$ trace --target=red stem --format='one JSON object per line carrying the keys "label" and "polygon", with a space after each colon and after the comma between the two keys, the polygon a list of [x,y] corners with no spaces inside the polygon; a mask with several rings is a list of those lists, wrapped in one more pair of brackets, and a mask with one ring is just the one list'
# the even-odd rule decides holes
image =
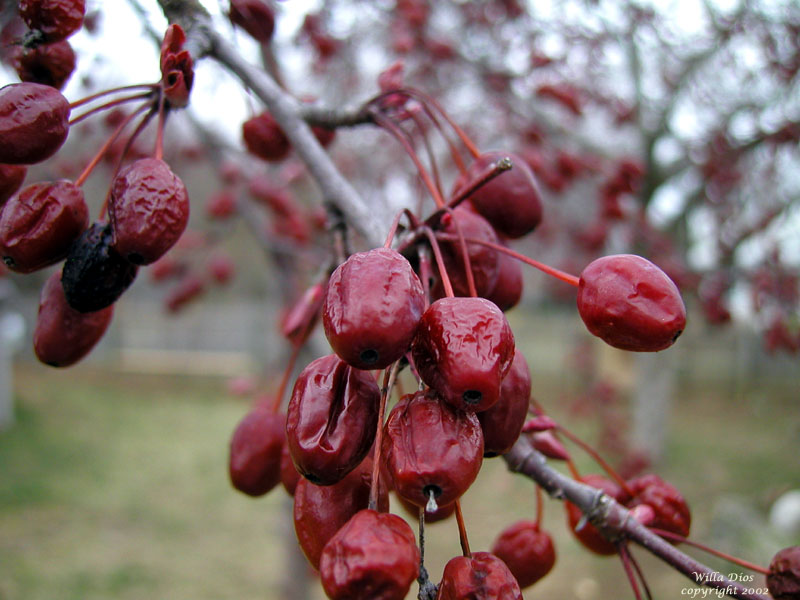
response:
{"label": "red stem", "polygon": [[476,297],[478,296],[475,285],[474,276],[471,265],[471,261],[465,239],[460,225],[454,214],[452,209],[448,208],[444,208],[450,215],[455,228],[460,250],[462,256],[470,297]]}
{"label": "red stem", "polygon": [[69,104],[71,110],[88,103],[99,98],[115,93],[135,89],[147,89],[151,92],[157,88],[159,84],[134,84],[105,90],[85,97]]}
{"label": "red stem", "polygon": [[69,125],[73,126],[78,123],[97,113],[119,106],[126,103],[141,99],[147,99],[151,97],[152,93],[147,93],[143,94],[139,94],[116,99],[110,102],[94,108],[78,116],[73,118],[69,121]]}
{"label": "red stem", "polygon": [[394,237],[398,228],[400,220],[405,213],[403,211],[399,211],[395,216],[393,220],[388,233],[384,244],[384,248],[390,248]]}
{"label": "red stem", "polygon": [[617,550],[627,577],[630,584],[636,600],[642,600],[641,592],[640,592],[636,576],[631,565],[631,558],[626,545],[624,542],[620,542],[616,544],[617,546]]}
{"label": "red stem", "polygon": [[430,228],[425,225],[422,229],[429,241],[433,251],[446,296],[451,298],[454,297],[453,288],[446,270],[440,248],[435,236]]}
{"label": "red stem", "polygon": [[470,196],[475,191],[499,175],[506,171],[511,169],[513,165],[510,159],[506,157],[499,160],[488,166],[483,170],[471,181],[465,186],[459,189],[454,197],[448,203],[448,208],[454,208]]}
{"label": "red stem", "polygon": [[299,344],[294,345],[290,354],[288,362],[281,379],[272,407],[272,412],[276,413],[279,411],[285,391],[294,368],[300,351],[303,346]]}
{"label": "red stem", "polygon": [[470,558],[472,557],[467,536],[466,528],[459,498],[455,502],[455,513],[458,526],[460,543],[463,556]]}
{"label": "red stem", "polygon": [[390,368],[385,371],[383,386],[381,390],[381,395],[379,409],[379,414],[374,445],[375,449],[373,457],[373,468],[371,476],[371,484],[368,508],[372,510],[377,510],[378,499],[381,453],[384,420],[388,396],[390,394],[399,371],[400,361],[396,361]]}
{"label": "red stem", "polygon": [[765,575],[769,575],[769,569],[723,552],[668,531],[656,528],[648,528],[654,533],[668,540],[683,543],[728,561],[749,570]]}
{"label": "red stem", "polygon": [[165,108],[165,96],[163,92],[159,95],[158,110],[158,118],[156,139],[154,157],[158,160],[162,160],[163,156],[163,149],[164,127],[166,117]]}
{"label": "red stem", "polygon": [[543,515],[544,504],[543,499],[543,494],[541,488],[537,485],[535,486],[536,494],[536,516],[535,523],[537,531],[540,527]]}
{"label": "red stem", "polygon": [[467,135],[452,119],[439,103],[435,99],[420,91],[412,88],[409,88],[405,90],[411,96],[416,98],[424,103],[428,103],[436,109],[443,117],[453,129],[461,140],[472,156],[477,159],[480,155],[480,152],[472,141]]}

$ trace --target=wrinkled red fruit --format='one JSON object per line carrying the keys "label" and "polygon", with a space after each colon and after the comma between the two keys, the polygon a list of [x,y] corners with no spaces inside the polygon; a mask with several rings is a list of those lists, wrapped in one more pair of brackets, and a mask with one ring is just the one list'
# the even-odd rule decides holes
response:
{"label": "wrinkled red fruit", "polygon": [[275,15],[272,7],[262,0],[231,0],[230,5],[229,19],[233,24],[242,28],[252,37],[257,41],[261,43],[268,43],[271,39],[274,32],[275,20]]}
{"label": "wrinkled red fruit", "polygon": [[450,559],[444,569],[436,598],[438,600],[522,600],[520,587],[513,575],[504,562],[489,552],[473,552],[471,557],[459,556]]}
{"label": "wrinkled red fruit", "polygon": [[89,225],[88,208],[81,188],[66,180],[54,182],[39,183],[28,186],[6,203],[0,215],[0,253],[6,265],[15,272],[28,273],[56,263],[66,257],[72,244]]}
{"label": "wrinkled red fruit", "polygon": [[[371,476],[373,461],[368,457],[359,466],[340,481],[330,486],[318,486],[301,477],[295,487],[293,516],[295,530],[299,544],[310,564],[317,570],[320,566],[320,559],[323,549],[329,540],[358,512],[368,507],[371,487]],[[378,509],[383,512],[389,511],[388,491],[382,485],[378,494]]]}
{"label": "wrinkled red fruit", "polygon": [[[568,520],[569,528],[581,544],[594,553],[601,555],[611,555],[617,552],[616,546],[610,541],[592,524],[586,521],[580,529],[576,531],[576,526],[581,520],[583,514],[579,507],[566,500],[565,504]],[[590,474],[580,478],[580,482],[599,489],[617,501],[623,504],[629,499],[623,490],[614,482],[600,475]]]}
{"label": "wrinkled red fruit", "polygon": [[19,0],[18,6],[20,15],[30,29],[40,31],[46,40],[51,42],[61,40],[76,32],[82,25],[85,12],[85,0]]}
{"label": "wrinkled red fruit", "polygon": [[502,173],[483,185],[469,196],[469,200],[478,213],[482,215],[499,233],[508,238],[519,238],[533,231],[540,224],[542,217],[541,194],[532,172],[522,157],[503,152],[493,151],[483,154],[473,162],[465,173],[460,176],[454,187],[454,194],[461,187],[477,177],[491,165],[504,157],[510,158],[512,162],[512,169]]}
{"label": "wrinkled red fruit", "polygon": [[502,252],[498,252],[498,273],[496,281],[490,292],[483,296],[494,303],[504,312],[509,310],[518,304],[522,297],[524,283],[523,278],[522,263],[518,260]]}
{"label": "wrinkled red fruit", "polygon": [[248,152],[266,161],[275,162],[281,161],[287,157],[291,148],[290,143],[283,131],[270,113],[264,112],[245,121],[242,129],[243,139]]}
{"label": "wrinkled red fruit", "polygon": [[502,382],[511,367],[515,349],[514,336],[504,315],[497,306],[484,298],[441,298],[432,303],[422,316],[411,347],[414,364],[422,380],[442,395],[445,400],[460,409],[479,412],[487,409],[498,401]]}
{"label": "wrinkled red fruit", "polygon": [[25,82],[7,85],[0,90],[0,163],[11,164],[34,164],[45,160],[54,154],[62,146],[68,135],[70,107],[65,97],[55,88],[43,84]]}
{"label": "wrinkled red fruit", "polygon": [[424,293],[419,279],[406,259],[396,251],[386,248],[378,248],[353,254],[333,272],[329,280],[322,315],[325,334],[335,353],[344,361],[357,369],[383,369],[402,357],[408,349],[425,306]]}
{"label": "wrinkled red fruit", "polygon": [[403,600],[418,575],[420,555],[412,529],[403,519],[390,513],[381,513],[367,509],[359,512],[346,523],[324,547],[320,562],[320,574],[323,587],[328,597],[334,600]]}
{"label": "wrinkled red fruit", "polygon": [[37,83],[50,86],[60,90],[64,87],[67,81],[74,71],[76,64],[76,56],[68,41],[63,41],[40,45],[34,48],[22,49],[15,55],[13,61],[14,67],[21,81]]}
{"label": "wrinkled red fruit", "polygon": [[46,281],[41,292],[37,319],[33,337],[34,350],[38,359],[45,364],[56,367],[66,367],[76,363],[88,354],[100,340],[110,324],[113,314],[113,305],[96,312],[84,313],[76,311],[69,306],[64,295],[60,272],[54,272]]}
{"label": "wrinkled red fruit", "polygon": [[382,450],[391,485],[396,493],[417,506],[425,507],[432,494],[438,505],[448,505],[460,497],[475,480],[482,464],[483,452],[483,440],[479,423],[475,414],[456,410],[442,401],[433,390],[407,395],[400,399],[390,413],[385,423]]}
{"label": "wrinkled red fruit", "polygon": [[[442,218],[438,230],[447,235],[458,235],[459,229],[464,238],[476,239],[498,244],[499,240],[493,228],[483,217],[464,206],[459,206],[450,214],[445,214]],[[467,243],[466,246],[477,295],[485,298],[493,290],[498,278],[499,258],[496,250],[474,243]],[[459,241],[441,240],[440,244],[442,255],[447,273],[456,296],[470,296],[465,262]],[[432,292],[435,297],[444,297],[444,289],[440,280],[434,287]]]}
{"label": "wrinkled red fruit", "polygon": [[686,321],[686,312],[679,290],[669,277],[659,268],[648,260],[636,255],[624,254],[603,257],[591,262],[580,275],[577,303],[579,313],[589,331],[613,347],[634,351],[659,351],[671,346],[683,331]]}
{"label": "wrinkled red fruit", "polygon": [[536,522],[528,520],[523,520],[515,523],[503,530],[499,535],[490,551],[506,564],[521,588],[529,587],[549,573],[555,564],[556,556],[551,536],[540,529]]}
{"label": "wrinkled red fruit", "polygon": [[0,164],[0,208],[19,190],[23,183],[27,174],[27,167],[20,165],[12,165]]}
{"label": "wrinkled red fruit", "polygon": [[111,247],[112,237],[110,226],[106,224],[95,223],[80,236],[72,246],[62,269],[62,283],[67,301],[72,308],[80,312],[92,312],[100,310],[114,303],[130,285],[134,281],[138,268],[124,259]]}
{"label": "wrinkled red fruit", "polygon": [[644,504],[649,505],[653,510],[655,518],[646,524],[647,526],[667,531],[685,537],[689,536],[691,521],[691,516],[688,504],[677,489],[654,474],[648,474],[626,481],[630,491],[634,496],[626,505],[630,508]]}
{"label": "wrinkled red fruit", "polygon": [[130,262],[138,265],[151,264],[168,251],[178,240],[186,228],[189,215],[189,201],[185,186],[164,161],[153,158],[143,158],[122,169],[114,179],[109,204],[109,215],[114,237],[114,248]]}
{"label": "wrinkled red fruit", "polygon": [[527,416],[531,391],[531,379],[530,372],[527,362],[521,352],[517,348],[509,371],[502,383],[498,402],[485,411],[478,413],[478,417],[484,437],[484,457],[491,457],[507,453],[518,439]]}
{"label": "wrinkled red fruit", "polygon": [[233,487],[245,494],[255,497],[263,495],[272,490],[281,481],[281,454],[285,439],[285,416],[266,407],[257,406],[245,415],[235,429],[230,442],[229,453],[229,476]]}
{"label": "wrinkled red fruit", "polygon": [[769,566],[769,573],[766,577],[766,582],[770,595],[776,600],[797,600],[800,596],[800,545],[781,549],[772,559]]}
{"label": "wrinkled red fruit", "polygon": [[319,485],[329,485],[341,480],[364,459],[373,443],[377,424],[380,393],[378,386],[368,372],[353,369],[335,355],[329,355],[315,360],[302,371],[296,380],[288,408],[286,427],[289,449],[297,470],[305,477]]}

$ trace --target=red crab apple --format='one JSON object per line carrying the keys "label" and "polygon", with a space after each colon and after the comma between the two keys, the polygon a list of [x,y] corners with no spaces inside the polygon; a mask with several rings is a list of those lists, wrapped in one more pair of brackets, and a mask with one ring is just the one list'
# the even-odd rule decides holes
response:
{"label": "red crab apple", "polygon": [[541,530],[536,521],[524,520],[515,523],[505,529],[500,533],[490,551],[506,564],[521,588],[529,587],[549,573],[555,564],[556,556],[552,540],[549,534]]}
{"label": "red crab apple", "polygon": [[484,440],[484,457],[491,457],[507,453],[518,439],[527,416],[531,391],[531,380],[530,371],[526,360],[520,351],[516,348],[511,366],[501,385],[499,400],[491,407],[477,415],[480,422]]}
{"label": "red crab apple", "polygon": [[[583,521],[581,528],[577,530],[578,523],[582,521],[583,513],[577,506],[567,501],[565,505],[568,519],[569,528],[583,546],[595,553],[601,555],[614,555],[617,551],[616,545],[607,538],[593,525],[587,521]],[[620,503],[624,504],[629,498],[619,485],[603,476],[594,474],[589,474],[580,478],[580,482],[587,484],[600,490]]]}
{"label": "red crab apple", "polygon": [[766,578],[767,586],[771,596],[776,600],[797,600],[800,596],[800,546],[793,546],[782,549],[774,555],[769,566],[769,572]]}
{"label": "red crab apple", "polygon": [[0,163],[9,164],[34,164],[45,160],[53,155],[62,146],[68,135],[70,107],[65,97],[56,89],[50,86],[37,83],[24,82],[7,85],[0,90]]}
{"label": "red crab apple", "polygon": [[51,86],[59,90],[63,89],[74,70],[76,65],[76,56],[69,42],[63,39],[62,41],[42,45],[27,49],[21,49],[15,53],[13,60],[14,67],[22,82],[33,82]]}
{"label": "red crab apple", "polygon": [[488,552],[473,552],[471,556],[458,556],[449,560],[444,569],[436,598],[438,600],[462,600],[473,599],[488,600],[522,600],[520,586],[507,566],[500,558]]}
{"label": "red crab apple", "polygon": [[254,39],[262,44],[270,42],[274,33],[275,21],[275,13],[271,6],[263,0],[231,0],[230,4],[229,17],[231,23],[243,29]]}
{"label": "red crab apple", "polygon": [[7,201],[19,190],[23,183],[27,174],[27,167],[23,165],[12,165],[0,164],[0,209],[4,206]]}
{"label": "red crab apple", "polygon": [[686,323],[685,307],[678,288],[662,270],[643,257],[629,254],[604,256],[590,263],[582,272],[579,281],[577,303],[579,314],[590,332],[616,348],[633,351],[658,351],[670,347],[683,331]]}
{"label": "red crab apple", "polygon": [[269,112],[264,112],[245,121],[242,127],[242,133],[245,146],[250,153],[268,162],[277,162],[286,158],[291,150],[290,142],[277,122]]}
{"label": "red crab apple", "polygon": [[285,440],[285,416],[266,407],[259,405],[248,412],[238,424],[231,438],[229,452],[229,477],[234,488],[250,496],[261,496],[273,489],[281,480],[281,455]]}
{"label": "red crab apple", "polygon": [[40,31],[45,40],[50,42],[64,39],[77,31],[82,26],[85,13],[85,0],[19,0],[18,7],[20,15],[30,29]]}
{"label": "red crab apple", "polygon": [[634,497],[626,504],[630,508],[640,505],[646,505],[653,509],[654,517],[646,525],[653,528],[660,529],[685,537],[689,536],[691,521],[691,514],[687,503],[678,490],[655,474],[648,474],[628,480],[627,485]]}

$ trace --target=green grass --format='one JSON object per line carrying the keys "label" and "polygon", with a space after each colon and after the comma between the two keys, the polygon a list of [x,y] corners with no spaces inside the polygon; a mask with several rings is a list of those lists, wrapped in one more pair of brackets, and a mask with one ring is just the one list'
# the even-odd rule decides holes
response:
{"label": "green grass", "polygon": [[[282,599],[280,587],[287,574],[302,579],[305,569],[292,574],[285,537],[291,526],[290,502],[281,488],[256,501],[231,490],[226,474],[227,446],[232,428],[247,409],[247,402],[226,396],[221,380],[122,375],[98,372],[80,366],[66,372],[33,365],[21,365],[16,369],[17,425],[0,435],[0,600],[187,599]],[[794,397],[764,394],[754,401],[735,404],[706,390],[685,390],[675,410],[662,474],[682,490],[692,504],[696,537],[763,564],[777,548],[792,542],[764,529],[765,509],[778,493],[800,481],[800,421]],[[559,558],[555,570],[525,595],[584,600],[631,597],[618,560],[590,556],[574,543],[564,527],[563,510],[557,501],[546,503],[546,525],[555,538]],[[508,475],[501,459],[487,460],[476,484],[463,501],[473,550],[488,549],[498,529],[534,512],[534,488],[530,482]],[[426,553],[430,575],[437,579],[446,560],[460,551],[454,522],[429,526]],[[657,598],[674,598],[690,583],[637,551]],[[582,422],[575,427],[592,439],[592,423]],[[312,598],[323,597],[312,581]],[[739,570],[713,563],[727,572]]]}

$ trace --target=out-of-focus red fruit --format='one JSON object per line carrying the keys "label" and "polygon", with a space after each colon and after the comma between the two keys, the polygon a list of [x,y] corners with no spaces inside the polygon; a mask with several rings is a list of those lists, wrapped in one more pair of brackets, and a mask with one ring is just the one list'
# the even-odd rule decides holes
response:
{"label": "out-of-focus red fruit", "polygon": [[414,364],[422,380],[440,394],[445,400],[461,410],[482,411],[487,409],[498,401],[502,382],[511,367],[515,349],[513,333],[503,313],[491,302],[482,298],[442,298],[432,303],[422,316],[411,348]]}
{"label": "out-of-focus red fruit", "polygon": [[52,42],[64,39],[78,30],[82,26],[85,13],[85,0],[19,0],[18,7],[20,15],[30,29],[37,30],[41,32],[45,40]]}
{"label": "out-of-focus red fruit", "polygon": [[165,300],[165,307],[169,312],[174,313],[186,307],[190,302],[203,294],[206,290],[206,284],[204,280],[195,274],[187,273],[168,294]]}
{"label": "out-of-focus red fruit", "polygon": [[324,330],[331,347],[341,359],[357,369],[383,369],[402,357],[408,350],[425,306],[425,300],[422,284],[408,261],[396,251],[388,248],[377,248],[353,254],[332,273],[328,283],[322,316]]}
{"label": "out-of-focus red fruit", "polygon": [[547,457],[556,460],[569,460],[570,454],[566,448],[554,435],[551,431],[542,431],[533,434],[530,439],[533,447]]}
{"label": "out-of-focus red fruit", "polygon": [[291,149],[290,142],[272,115],[266,111],[245,121],[242,128],[242,133],[245,146],[250,153],[268,162],[279,162],[287,157]]}
{"label": "out-of-focus red fruit", "polygon": [[626,504],[630,508],[641,505],[648,505],[654,510],[654,518],[646,526],[667,531],[683,537],[688,537],[691,523],[691,514],[687,503],[678,490],[655,474],[648,474],[628,480],[627,484],[634,497]]}
{"label": "out-of-focus red fruit", "polygon": [[766,582],[770,595],[776,600],[797,600],[800,596],[800,546],[792,546],[781,550],[775,554],[770,563]]}
{"label": "out-of-focus red fruit", "polygon": [[499,233],[508,238],[519,238],[533,231],[540,224],[542,217],[541,194],[533,174],[524,159],[512,154],[496,151],[483,154],[473,162],[465,173],[460,176],[454,187],[454,194],[471,180],[475,179],[480,173],[499,160],[507,157],[511,158],[513,167],[487,182],[469,196],[469,200],[478,213],[482,215]]}
{"label": "out-of-focus red fruit", "polygon": [[223,285],[229,282],[235,274],[236,270],[235,264],[233,260],[228,254],[221,251],[216,251],[209,259],[207,263],[207,268],[212,280],[218,284]]}
{"label": "out-of-focus red fruit", "polygon": [[[320,568],[320,559],[323,549],[327,543],[348,520],[358,512],[368,507],[371,488],[371,478],[373,462],[369,457],[339,482],[328,486],[319,486],[300,476],[294,490],[294,510],[293,515],[295,531],[301,548],[311,565],[316,569]],[[385,487],[382,483],[377,495],[378,509],[384,512],[389,510],[389,496]]]}
{"label": "out-of-focus red fruit", "polygon": [[430,390],[404,396],[391,411],[385,423],[382,451],[392,487],[397,494],[418,506],[426,506],[432,495],[437,504],[447,505],[452,503],[464,493],[475,480],[482,464],[483,452],[483,441],[480,425],[475,414],[457,410],[442,401],[435,392]]}
{"label": "out-of-focus red fruit", "polygon": [[27,167],[23,165],[12,165],[0,164],[0,209],[4,206],[8,199],[12,197],[20,188],[25,179],[27,172]]}
{"label": "out-of-focus red fruit", "polygon": [[270,5],[262,0],[230,0],[229,18],[232,24],[242,28],[254,39],[262,44],[270,42],[274,33],[275,23],[275,16],[274,11]]}
{"label": "out-of-focus red fruit", "polygon": [[294,344],[301,344],[305,342],[321,314],[325,296],[326,284],[319,282],[309,287],[298,301],[292,304],[281,319],[281,333],[288,340]]}
{"label": "out-of-focus red fruit", "polygon": [[15,69],[21,81],[26,82],[32,82],[50,86],[61,91],[76,68],[76,56],[69,42],[64,40],[53,43],[40,45],[33,48],[21,49],[15,54],[13,61]]}
{"label": "out-of-focus red fruit", "polygon": [[303,476],[320,485],[330,485],[340,480],[362,462],[373,443],[377,426],[380,391],[372,376],[367,372],[352,368],[335,355],[331,354],[312,361],[300,374],[295,383],[288,409],[286,428],[289,449],[296,467]]}
{"label": "out-of-focus red fruit", "polygon": [[484,437],[484,457],[492,457],[507,453],[518,439],[527,416],[531,391],[531,380],[530,371],[526,360],[520,350],[516,349],[512,363],[508,373],[501,384],[499,401],[485,411],[478,413],[478,417]]}
{"label": "out-of-focus red fruit", "polygon": [[282,448],[280,468],[280,477],[283,487],[290,496],[295,496],[295,491],[299,481],[303,479],[295,467],[288,449],[288,445],[284,444]]}
{"label": "out-of-focus red fruit", "polygon": [[520,587],[510,570],[502,560],[488,552],[473,552],[471,557],[459,556],[450,559],[445,566],[436,598],[438,600],[465,600],[469,599],[494,600],[522,600]]}
{"label": "out-of-focus red fruit", "polygon": [[413,530],[403,519],[390,513],[382,513],[367,509],[359,512],[350,519],[324,547],[320,561],[320,575],[325,593],[333,600],[401,600],[405,598],[412,584],[418,576],[420,555]]}
{"label": "out-of-focus red fruit", "polygon": [[88,208],[81,188],[66,180],[33,184],[24,188],[6,203],[0,215],[0,252],[5,263],[12,270],[23,273],[28,273],[56,263],[66,257],[74,241],[87,229],[89,222]]}
{"label": "out-of-focus red fruit", "polygon": [[181,275],[185,270],[186,265],[176,259],[168,253],[163,256],[155,262],[150,265],[148,271],[150,278],[153,282],[160,282],[175,276]]}
{"label": "out-of-focus red fruit", "polygon": [[[580,529],[576,529],[577,524],[581,521],[583,514],[580,508],[566,500],[565,507],[567,513],[569,528],[581,544],[592,552],[601,555],[615,555],[617,551],[615,544],[610,541],[592,524],[586,521]],[[606,494],[623,505],[629,499],[621,487],[614,482],[600,475],[590,474],[579,478],[581,482],[601,490]]]}
{"label": "out-of-focus red fruit", "polygon": [[678,288],[662,270],[648,260],[636,255],[623,254],[606,256],[595,260],[584,269],[580,276],[577,301],[578,311],[588,330],[610,345],[624,350],[639,351],[659,351],[671,346],[683,331],[686,323],[686,311]]}
{"label": "out-of-focus red fruit", "polygon": [[211,195],[208,199],[205,207],[207,216],[216,219],[226,219],[236,214],[237,206],[237,202],[235,194],[230,190],[222,190]]}
{"label": "out-of-focus red fruit", "polygon": [[249,496],[261,496],[273,489],[281,480],[281,457],[282,449],[285,444],[285,415],[273,411],[267,408],[259,406],[247,413],[237,426],[230,441],[229,460],[229,475],[233,487]]}
{"label": "out-of-focus red fruit", "polygon": [[555,564],[556,556],[552,540],[549,534],[541,530],[535,521],[521,520],[504,529],[496,539],[490,551],[506,564],[521,588],[529,587],[549,573]]}
{"label": "out-of-focus red fruit", "polygon": [[113,314],[113,305],[96,312],[82,313],[71,308],[66,300],[61,282],[61,272],[54,272],[47,280],[42,289],[33,340],[35,354],[40,361],[53,367],[66,367],[78,362],[90,352],[102,337],[110,324]]}
{"label": "out-of-focus red fruit", "polygon": [[23,82],[8,85],[0,89],[0,163],[11,164],[34,164],[45,160],[53,155],[62,146],[68,135],[70,107],[65,97],[53,87],[36,83]]}

